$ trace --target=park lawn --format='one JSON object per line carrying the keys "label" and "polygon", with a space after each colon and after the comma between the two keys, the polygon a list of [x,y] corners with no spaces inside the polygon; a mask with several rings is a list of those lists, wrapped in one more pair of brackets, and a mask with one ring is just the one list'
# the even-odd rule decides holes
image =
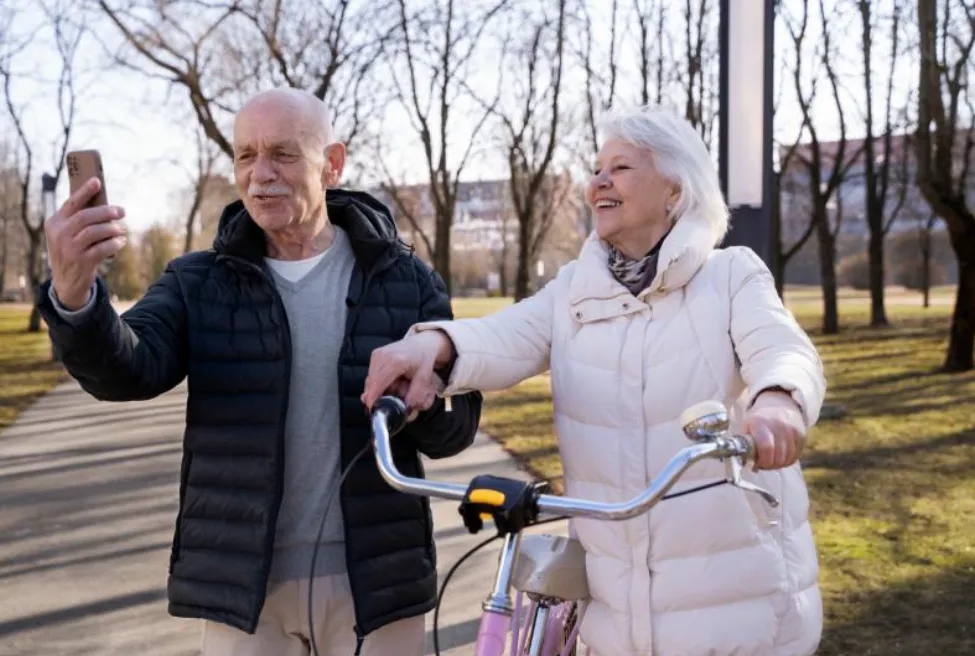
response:
{"label": "park lawn", "polygon": [[28,321],[29,311],[20,307],[0,307],[0,430],[11,424],[20,411],[63,379],[63,369],[50,360],[50,343],[45,329],[38,333],[30,334],[25,331]]}
{"label": "park lawn", "polygon": [[[943,358],[950,305],[944,304],[924,310],[910,304],[892,304],[888,309],[894,328],[868,329],[865,302],[840,305],[845,328],[838,336],[819,335],[819,304],[803,297],[794,304],[796,314],[814,338],[823,358],[830,386],[828,402],[846,407],[846,417],[822,421],[815,429],[803,461],[811,496],[813,526],[819,548],[826,623],[819,655],[873,654],[919,656],[975,653],[975,486],[975,373],[948,375],[936,372]],[[556,478],[562,473],[554,442],[548,378],[540,375],[508,391],[487,395],[481,426],[541,477]]]}

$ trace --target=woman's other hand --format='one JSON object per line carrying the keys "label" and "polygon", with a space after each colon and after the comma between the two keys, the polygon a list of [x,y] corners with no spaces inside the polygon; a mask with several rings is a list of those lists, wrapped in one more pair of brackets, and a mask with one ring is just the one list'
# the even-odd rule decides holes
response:
{"label": "woman's other hand", "polygon": [[743,431],[754,439],[756,450],[755,469],[780,469],[794,464],[802,454],[806,441],[807,431],[804,418],[799,407],[788,393],[777,391],[767,391],[760,394],[745,416]]}
{"label": "woman's other hand", "polygon": [[401,397],[411,411],[422,411],[431,407],[439,394],[441,382],[433,370],[446,364],[454,357],[453,345],[446,334],[438,330],[429,330],[411,334],[403,339],[373,350],[361,400],[366,407],[371,410],[376,401],[385,394],[390,393]]}

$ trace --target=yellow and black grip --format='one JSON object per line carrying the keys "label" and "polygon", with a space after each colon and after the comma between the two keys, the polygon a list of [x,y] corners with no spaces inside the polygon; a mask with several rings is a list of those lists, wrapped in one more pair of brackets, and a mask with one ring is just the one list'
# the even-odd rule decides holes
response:
{"label": "yellow and black grip", "polygon": [[483,528],[485,520],[493,519],[500,535],[515,533],[534,523],[538,516],[537,500],[541,490],[538,484],[489,475],[482,475],[474,478],[471,482],[459,509],[465,525],[471,533],[475,534]]}

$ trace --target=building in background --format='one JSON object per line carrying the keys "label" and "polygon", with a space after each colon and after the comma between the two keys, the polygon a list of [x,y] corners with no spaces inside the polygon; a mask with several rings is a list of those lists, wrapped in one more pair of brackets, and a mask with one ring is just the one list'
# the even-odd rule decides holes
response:
{"label": "building in background", "polygon": [[[510,182],[506,179],[460,182],[451,231],[452,265],[456,294],[510,293],[513,283],[518,254],[519,224],[510,200]],[[553,278],[561,266],[575,257],[584,238],[584,220],[581,188],[572,190],[554,211],[553,224],[531,267],[533,287],[537,288]],[[435,206],[427,184],[397,186],[396,191],[399,203],[386,189],[368,190],[391,209],[401,235],[427,261],[431,260],[423,235],[432,241],[435,229]],[[413,217],[413,222],[406,216],[401,203]]]}

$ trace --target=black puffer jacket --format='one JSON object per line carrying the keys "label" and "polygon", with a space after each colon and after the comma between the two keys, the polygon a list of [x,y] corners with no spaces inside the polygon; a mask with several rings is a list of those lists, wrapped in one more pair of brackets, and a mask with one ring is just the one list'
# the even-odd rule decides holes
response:
{"label": "black puffer jacket", "polygon": [[[60,319],[44,290],[41,312],[70,372],[88,392],[99,399],[121,401],[152,398],[172,388],[188,375],[189,387],[180,492],[180,507],[172,552],[168,589],[171,615],[215,620],[253,633],[263,605],[282,490],[284,421],[287,407],[291,353],[289,329],[282,303],[264,266],[265,237],[238,201],[225,209],[213,250],[178,257],[139,302],[119,319],[109,303],[101,281],[94,310],[84,324],[74,327]],[[370,438],[368,417],[359,399],[372,350],[402,337],[413,323],[452,316],[441,279],[399,242],[387,208],[366,194],[330,189],[328,197],[329,218],[348,233],[356,261],[347,297],[348,318],[338,374],[341,392],[341,449],[343,470]],[[436,599],[436,576],[431,513],[427,500],[394,492],[381,478],[371,456],[361,458],[347,478],[340,495],[345,525],[348,574],[355,603],[357,631],[364,635],[392,621],[430,611]],[[394,457],[406,475],[423,475],[417,451],[434,458],[455,455],[473,442],[482,399],[475,393],[453,398],[450,413],[441,401],[410,424],[394,442]]]}

